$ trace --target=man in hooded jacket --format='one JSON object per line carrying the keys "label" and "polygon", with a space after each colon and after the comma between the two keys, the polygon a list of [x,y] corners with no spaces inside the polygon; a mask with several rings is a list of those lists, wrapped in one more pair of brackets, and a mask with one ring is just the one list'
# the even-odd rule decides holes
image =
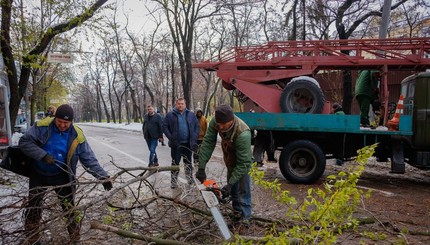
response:
{"label": "man in hooded jacket", "polygon": [[199,160],[198,153],[200,147],[203,141],[203,139],[207,131],[208,124],[206,118],[203,114],[203,111],[199,108],[197,108],[196,111],[196,116],[198,120],[199,124],[199,133],[198,137],[197,142],[198,147],[196,152],[193,153],[194,164],[198,165]]}

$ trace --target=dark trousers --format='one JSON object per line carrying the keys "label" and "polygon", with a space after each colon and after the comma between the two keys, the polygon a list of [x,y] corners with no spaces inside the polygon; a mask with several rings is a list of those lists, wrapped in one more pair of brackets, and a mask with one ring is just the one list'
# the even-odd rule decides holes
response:
{"label": "dark trousers", "polygon": [[[171,147],[172,166],[177,165],[179,165],[181,158],[183,158],[185,171],[186,176],[189,183],[192,182],[192,174],[193,170],[192,161],[192,150],[190,149],[190,145],[187,143],[182,143],[177,147]],[[177,184],[177,182],[179,171],[171,171],[171,183],[173,184]]]}
{"label": "dark trousers", "polygon": [[62,210],[67,221],[67,228],[71,241],[76,241],[80,239],[80,223],[78,219],[79,212],[75,210],[71,210],[74,206],[74,196],[75,184],[70,181],[69,173],[61,173],[54,176],[45,176],[33,171],[33,172],[29,180],[29,191],[28,202],[24,213],[25,217],[25,228],[27,235],[28,242],[31,244],[39,240],[41,230],[39,226],[41,220],[43,207],[43,199],[48,190],[53,190],[56,192],[57,196],[61,203]]}
{"label": "dark trousers", "polygon": [[364,125],[368,125],[370,124],[369,119],[369,111],[370,105],[372,98],[366,95],[357,95],[356,98],[360,108],[360,124]]}
{"label": "dark trousers", "polygon": [[158,144],[158,139],[156,138],[154,139],[148,139],[146,140],[148,148],[150,152],[149,159],[149,166],[154,166],[154,164],[158,164],[158,157],[156,153],[156,149]]}
{"label": "dark trousers", "polygon": [[194,163],[198,164],[199,162],[199,158],[198,153],[201,145],[203,141],[204,140],[197,140],[197,148],[196,152],[193,153],[193,157]]}

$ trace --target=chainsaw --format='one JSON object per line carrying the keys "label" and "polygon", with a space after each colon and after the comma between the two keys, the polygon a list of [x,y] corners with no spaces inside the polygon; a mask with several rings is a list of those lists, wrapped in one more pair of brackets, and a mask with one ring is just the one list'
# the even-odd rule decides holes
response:
{"label": "chainsaw", "polygon": [[222,190],[213,179],[207,179],[205,180],[204,180],[203,184],[206,188],[207,191],[212,191],[215,195],[220,203],[227,203],[230,201],[230,197],[225,195],[224,194]]}
{"label": "chainsaw", "polygon": [[217,185],[214,180],[205,180],[202,185],[194,176],[193,179],[204,200],[206,204],[210,210],[214,219],[218,226],[221,233],[225,240],[229,240],[231,238],[231,234],[229,229],[219,209],[219,203],[223,198],[221,190]]}

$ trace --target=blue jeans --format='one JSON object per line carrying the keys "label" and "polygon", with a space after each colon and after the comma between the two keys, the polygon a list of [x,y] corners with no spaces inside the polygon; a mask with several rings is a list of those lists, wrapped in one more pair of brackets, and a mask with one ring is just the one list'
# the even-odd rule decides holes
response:
{"label": "blue jeans", "polygon": [[[190,149],[190,145],[187,143],[182,143],[177,147],[171,147],[172,166],[177,165],[179,165],[181,158],[183,158],[185,173],[188,182],[191,183],[192,181],[193,168],[192,165],[192,150]],[[172,171],[171,174],[171,183],[176,185],[179,172],[180,171]]]}
{"label": "blue jeans", "polygon": [[146,141],[148,146],[149,152],[150,150],[149,161],[149,165],[159,164],[158,163],[158,158],[156,152],[156,148],[158,144],[158,140],[157,138],[155,139],[150,139]]}
{"label": "blue jeans", "polygon": [[241,218],[245,220],[250,220],[252,212],[251,188],[250,178],[249,174],[245,174],[239,181],[232,186],[231,193],[232,206],[235,212],[237,212],[241,214]]}

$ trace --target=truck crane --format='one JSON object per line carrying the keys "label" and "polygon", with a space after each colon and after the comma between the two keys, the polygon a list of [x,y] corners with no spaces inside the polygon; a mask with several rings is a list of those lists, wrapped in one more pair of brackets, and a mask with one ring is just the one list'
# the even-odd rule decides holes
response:
{"label": "truck crane", "polygon": [[[231,91],[243,103],[246,111],[253,109],[256,113],[243,112],[236,114],[249,125],[251,129],[269,132],[276,149],[280,151],[279,167],[284,177],[291,182],[307,184],[317,181],[324,174],[327,158],[348,159],[355,157],[359,148],[379,142],[375,155],[379,159],[390,159],[392,173],[405,173],[405,162],[420,169],[430,169],[430,73],[423,72],[430,67],[430,38],[393,38],[387,39],[334,40],[289,41],[277,41],[269,42],[265,45],[232,48],[211,59],[193,64],[193,67],[216,73],[221,80],[224,88]],[[405,99],[404,112],[400,119],[398,130],[371,130],[360,128],[359,115],[329,115],[331,102],[327,100],[316,78],[317,73],[330,70],[379,70],[382,75],[379,90],[384,110],[382,124],[388,123],[387,113],[389,92],[387,77],[388,72],[399,70],[421,72],[402,81],[401,92]],[[310,103],[302,103],[303,98]]]}

